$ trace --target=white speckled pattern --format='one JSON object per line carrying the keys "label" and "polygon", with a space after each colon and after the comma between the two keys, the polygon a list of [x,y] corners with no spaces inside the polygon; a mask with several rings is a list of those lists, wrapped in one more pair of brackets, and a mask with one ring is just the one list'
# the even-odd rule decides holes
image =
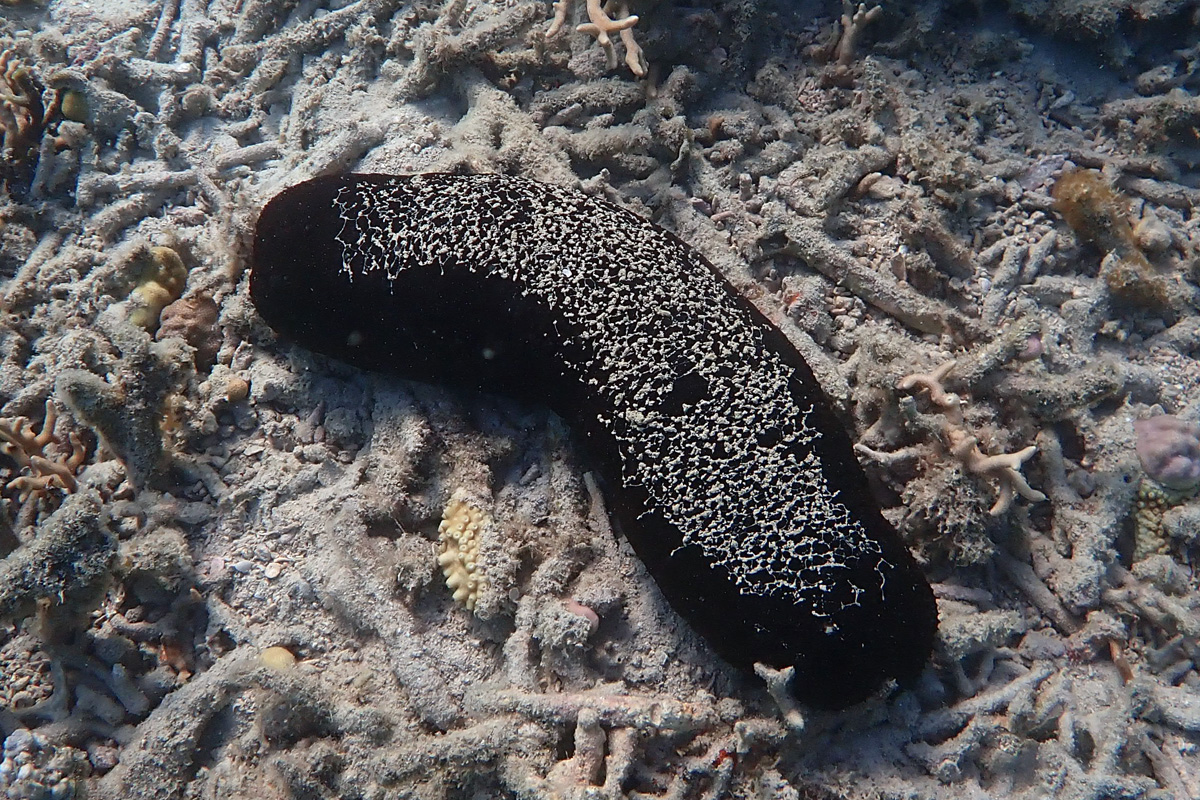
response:
{"label": "white speckled pattern", "polygon": [[[807,422],[810,408],[799,407],[788,386],[796,372],[764,344],[762,330],[694,252],[638,216],[571,191],[502,176],[431,176],[344,187],[335,201],[342,218],[343,269],[352,280],[356,269],[384,271],[390,278],[407,269],[444,269],[457,264],[506,279],[580,333],[586,360],[568,365],[603,399],[601,420],[620,444],[624,484],[644,486],[652,505],[713,563],[724,567],[741,593],[782,597],[824,619],[832,633],[844,598],[885,591],[881,548],[852,516],[831,486],[811,445],[822,434]],[[865,577],[879,581],[836,596],[829,587]],[[672,397],[675,386],[687,401]]]}

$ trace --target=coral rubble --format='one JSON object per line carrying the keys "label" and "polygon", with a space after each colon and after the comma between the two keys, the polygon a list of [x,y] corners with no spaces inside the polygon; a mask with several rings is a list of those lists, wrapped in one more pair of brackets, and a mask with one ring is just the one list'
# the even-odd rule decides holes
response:
{"label": "coral rubble", "polygon": [[[756,798],[1179,798],[1200,796],[1200,559],[1200,501],[1192,492],[1200,355],[1200,64],[1195,1],[1048,0],[1004,5],[896,0],[880,4],[723,0],[703,4],[450,0],[177,0],[112,2],[1,3],[0,412],[9,490],[0,504],[0,793],[26,797]],[[717,659],[666,605],[604,511],[605,488],[588,475],[588,449],[542,408],[367,375],[275,340],[246,298],[247,232],[264,200],[302,180],[348,168],[381,172],[505,172],[578,188],[646,215],[706,255],[801,351],[848,427],[885,513],[921,559],[938,601],[942,629],[934,658],[912,690],[886,692],[838,716],[787,705],[785,669],[747,677]],[[439,565],[439,525],[461,488],[492,518],[479,544],[487,583],[470,615],[451,603]],[[131,264],[166,246],[188,267],[139,326],[130,321]]]}

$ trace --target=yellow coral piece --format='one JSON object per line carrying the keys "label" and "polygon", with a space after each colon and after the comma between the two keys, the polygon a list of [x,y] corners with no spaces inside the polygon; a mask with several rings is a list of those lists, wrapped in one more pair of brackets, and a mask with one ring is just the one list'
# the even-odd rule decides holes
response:
{"label": "yellow coral piece", "polygon": [[486,583],[480,568],[479,553],[480,541],[484,526],[490,522],[490,518],[482,509],[470,502],[462,491],[458,490],[452,496],[443,513],[443,519],[439,526],[439,539],[441,546],[438,561],[454,599],[472,612]]}
{"label": "yellow coral piece", "polygon": [[261,662],[265,665],[273,669],[280,671],[286,671],[296,665],[296,659],[294,654],[286,648],[281,646],[273,646],[267,648],[260,653],[259,657]]}
{"label": "yellow coral piece", "polygon": [[60,107],[61,112],[64,118],[77,122],[83,123],[87,122],[89,115],[89,109],[86,96],[78,90],[69,89],[63,92]]}
{"label": "yellow coral piece", "polygon": [[130,294],[133,307],[130,313],[130,322],[152,332],[157,329],[162,310],[181,296],[187,280],[188,270],[179,254],[169,247],[156,246],[149,249],[148,258],[137,284]]}
{"label": "yellow coral piece", "polygon": [[1168,542],[1163,533],[1163,515],[1170,506],[1165,492],[1148,481],[1143,479],[1139,487],[1134,509],[1134,545],[1133,562],[1136,563],[1154,554],[1163,554],[1168,552]]}
{"label": "yellow coral piece", "polygon": [[1148,478],[1143,478],[1140,483],[1134,506],[1134,549],[1132,561],[1136,563],[1152,555],[1169,553],[1171,543],[1164,531],[1164,515],[1170,509],[1200,494],[1200,489],[1191,489],[1176,491],[1160,485]]}

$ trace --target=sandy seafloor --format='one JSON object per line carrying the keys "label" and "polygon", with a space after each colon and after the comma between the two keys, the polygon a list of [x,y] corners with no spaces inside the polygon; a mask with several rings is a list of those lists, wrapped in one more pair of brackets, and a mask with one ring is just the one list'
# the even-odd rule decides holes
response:
{"label": "sandy seafloor", "polygon": [[[1200,464],[1200,5],[1194,0],[886,3],[845,38],[835,3],[632,0],[648,72],[635,78],[616,34],[615,66],[587,32],[581,0],[553,38],[549,2],[350,0],[7,0],[0,5],[5,191],[0,198],[0,424],[7,440],[0,575],[0,788],[8,798],[1167,798],[1200,798],[1200,594],[1194,569],[1200,541],[1200,505],[1186,479]],[[360,372],[277,340],[247,300],[248,242],[261,204],[293,182],[340,170],[502,172],[580,188],[647,215],[701,251],[797,343],[848,426],[885,511],[919,558],[939,598],[940,641],[920,683],[837,714],[778,707],[760,679],[725,666],[669,609],[627,544],[614,535],[564,423],[543,409]],[[455,603],[438,567],[438,521],[455,491],[478,509],[481,588],[474,613]],[[1133,421],[1168,414],[1179,421],[1145,438],[1140,461]],[[937,371],[952,400],[904,377]],[[1065,173],[1089,192],[1050,196]],[[1008,503],[1018,461],[1031,490]]]}

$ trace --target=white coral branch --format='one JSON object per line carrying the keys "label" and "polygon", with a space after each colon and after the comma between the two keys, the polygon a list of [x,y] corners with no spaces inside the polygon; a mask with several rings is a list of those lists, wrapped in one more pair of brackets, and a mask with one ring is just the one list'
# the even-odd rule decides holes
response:
{"label": "white coral branch", "polygon": [[[635,40],[631,29],[639,20],[639,16],[629,14],[628,3],[623,1],[614,5],[611,1],[602,5],[601,0],[586,0],[586,11],[590,22],[578,25],[575,30],[592,36],[605,51],[610,69],[615,68],[617,63],[615,51],[609,34],[618,32],[626,49],[625,63],[637,77],[644,77],[647,72],[647,64],[642,50]],[[571,0],[557,0],[554,4],[555,15],[546,33],[547,39],[556,36],[565,24]],[[614,7],[616,18],[609,16],[610,7]]]}
{"label": "white coral branch", "polygon": [[951,452],[969,473],[992,478],[999,483],[998,497],[988,512],[994,517],[1009,511],[1017,494],[1031,501],[1038,502],[1047,499],[1045,494],[1031,487],[1020,471],[1023,464],[1036,453],[1038,447],[1031,445],[1014,453],[987,455],[980,450],[978,438],[968,433],[965,426],[961,397],[945,390],[942,382],[956,364],[950,360],[928,373],[915,373],[904,377],[896,384],[900,390],[926,389],[932,403],[942,409],[945,417],[944,432]]}
{"label": "white coral branch", "polygon": [[949,434],[951,442],[951,451],[968,472],[996,479],[999,485],[999,495],[988,513],[996,517],[1010,509],[1017,493],[1034,503],[1046,500],[1046,495],[1030,486],[1020,471],[1022,464],[1036,453],[1038,447],[1030,445],[1014,453],[991,455],[986,455],[978,448],[978,439],[961,430],[950,430]]}

